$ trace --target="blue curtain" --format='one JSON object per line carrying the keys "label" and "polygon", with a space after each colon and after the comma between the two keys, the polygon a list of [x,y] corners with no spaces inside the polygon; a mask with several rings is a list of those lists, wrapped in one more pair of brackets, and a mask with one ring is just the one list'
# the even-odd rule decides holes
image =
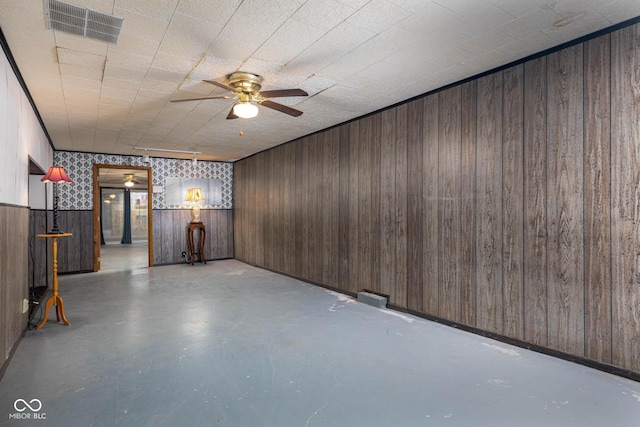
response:
{"label": "blue curtain", "polygon": [[104,201],[103,189],[100,189],[100,219],[99,217],[100,223],[100,245],[105,245],[105,243],[103,231],[103,206],[104,204],[103,199]]}
{"label": "blue curtain", "polygon": [[124,189],[124,221],[123,234],[121,244],[132,244],[131,221],[131,205],[130,196],[131,194],[129,189]]}

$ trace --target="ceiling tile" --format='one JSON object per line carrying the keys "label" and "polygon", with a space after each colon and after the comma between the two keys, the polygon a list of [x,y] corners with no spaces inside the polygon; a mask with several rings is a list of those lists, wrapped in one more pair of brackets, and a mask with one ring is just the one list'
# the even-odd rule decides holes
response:
{"label": "ceiling tile", "polygon": [[372,0],[349,17],[346,21],[355,26],[377,34],[387,29],[409,17],[412,14],[407,10],[391,3],[386,0]]}
{"label": "ceiling tile", "polygon": [[375,36],[375,33],[359,28],[345,22],[341,24],[326,34],[320,39],[312,44],[304,51],[294,59],[287,64],[287,69],[291,72],[310,75],[314,73],[321,74],[321,70],[346,54],[361,44]]}
{"label": "ceiling tile", "polygon": [[286,22],[257,49],[254,56],[260,59],[274,63],[285,65],[301,53],[311,44],[317,41],[324,35],[323,31],[315,27],[304,24],[294,19]]}
{"label": "ceiling tile", "polygon": [[158,18],[166,21],[170,20],[174,13],[180,0],[146,0],[142,1],[138,0],[118,0],[117,3],[118,9],[122,9],[151,17]]}
{"label": "ceiling tile", "polygon": [[354,14],[359,9],[333,0],[309,0],[300,7],[292,16],[292,20],[301,24],[326,32],[331,30]]}

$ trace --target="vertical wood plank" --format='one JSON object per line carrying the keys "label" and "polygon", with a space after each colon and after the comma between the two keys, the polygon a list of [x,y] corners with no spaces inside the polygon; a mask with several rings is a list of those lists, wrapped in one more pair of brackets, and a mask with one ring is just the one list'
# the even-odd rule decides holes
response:
{"label": "vertical wood plank", "polygon": [[[395,125],[396,119],[396,108],[383,111],[380,115],[381,127],[381,143],[380,166],[381,170],[380,203],[381,223],[380,240],[380,283],[379,290],[381,294],[391,296],[394,291],[393,285],[396,279],[395,273],[396,235],[396,145]],[[390,299],[395,305],[395,300]]]}
{"label": "vertical wood plank", "polygon": [[381,251],[381,239],[380,235],[381,219],[381,213],[380,209],[381,203],[380,187],[381,183],[381,125],[380,115],[378,114],[371,118],[370,124],[371,128],[369,140],[371,187],[371,219],[370,254],[371,272],[369,288],[376,292],[380,292],[380,273]]}
{"label": "vertical wood plank", "polygon": [[278,255],[278,248],[276,230],[277,224],[276,215],[277,191],[276,182],[277,168],[275,164],[274,150],[268,150],[263,153],[266,179],[264,183],[264,197],[266,201],[266,205],[265,222],[264,226],[265,230],[264,234],[265,238],[264,243],[264,255],[265,261],[264,265],[268,268],[274,270],[277,262],[276,259]]}
{"label": "vertical wood plank", "polygon": [[224,211],[220,210],[209,209],[208,212],[207,222],[205,224],[206,229],[205,250],[205,260],[212,260],[221,258],[223,252],[221,244],[225,237],[221,235],[221,224]]}
{"label": "vertical wood plank", "polygon": [[276,193],[275,197],[274,216],[274,247],[275,255],[274,268],[277,272],[283,270],[285,254],[284,253],[284,238],[285,234],[284,211],[284,194],[285,170],[282,155],[282,149],[277,150],[272,150],[272,163],[270,167],[275,169],[275,178],[272,190]]}
{"label": "vertical wood plank", "polygon": [[333,206],[333,231],[334,235],[332,240],[331,255],[333,267],[333,277],[332,286],[339,289],[341,277],[342,249],[341,240],[341,232],[342,223],[341,210],[343,205],[342,198],[346,192],[341,181],[342,177],[341,172],[341,166],[344,160],[340,157],[343,155],[341,139],[342,138],[341,127],[336,127],[331,130],[332,151],[333,151],[332,163],[333,185],[334,185],[332,194]]}
{"label": "vertical wood plank", "polygon": [[38,234],[46,233],[46,212],[41,210],[30,210],[29,248],[30,253],[29,260],[29,287],[38,286],[46,286],[47,282],[47,274],[48,267],[46,239],[38,238],[34,237]]}
{"label": "vertical wood plank", "polygon": [[546,106],[547,102],[546,57],[540,57],[524,64],[524,114],[526,118],[524,125],[524,235],[524,287],[525,303],[524,320],[525,324],[524,337],[526,341],[539,345],[546,346],[548,333],[547,320],[547,286],[546,282],[547,262],[546,240],[547,236],[547,174],[546,170],[547,146]]}
{"label": "vertical wood plank", "polygon": [[90,211],[81,211],[81,227],[80,231],[81,235],[80,250],[80,271],[93,271],[93,265],[93,212],[89,210]]}
{"label": "vertical wood plank", "polygon": [[246,193],[244,189],[246,183],[243,179],[243,174],[245,163],[243,162],[237,162],[233,168],[233,184],[234,188],[233,195],[233,204],[234,210],[233,214],[235,227],[236,229],[234,245],[236,249],[235,255],[237,259],[242,260],[242,249],[244,245],[243,241],[246,234],[244,230],[243,212],[243,200]]}
{"label": "vertical wood plank", "polygon": [[256,156],[249,158],[248,180],[249,178],[247,209],[248,207],[247,218],[247,223],[248,231],[252,234],[251,243],[246,246],[247,259],[252,263],[257,263],[257,249],[258,243],[255,239],[259,239],[259,231],[257,221],[259,210],[257,199],[258,185],[258,170]]}
{"label": "vertical wood plank", "polygon": [[611,216],[612,226],[611,250],[612,254],[612,339],[612,363],[640,373],[640,208],[640,145],[640,129],[638,125],[640,114],[640,77],[637,72],[640,61],[640,26],[637,24],[612,34],[612,93],[611,154],[612,168],[611,172],[612,204]]}
{"label": "vertical wood plank", "polygon": [[270,209],[268,188],[270,184],[269,180],[268,153],[263,153],[265,154],[255,158],[258,165],[258,177],[256,189],[256,207],[258,214],[256,221],[256,233],[259,238],[256,244],[256,261],[258,265],[267,265],[267,241],[269,238],[269,225],[268,214]]}
{"label": "vertical wood plank", "polygon": [[336,289],[339,285],[338,278],[339,259],[338,255],[339,241],[339,208],[340,188],[339,175],[340,133],[339,128],[332,128],[324,135],[324,139],[322,147],[323,167],[322,175],[325,182],[323,189],[322,201],[323,211],[323,245],[322,249],[323,273],[323,283]]}
{"label": "vertical wood plank", "polygon": [[353,254],[350,252],[349,237],[350,216],[349,199],[351,185],[349,181],[350,175],[350,153],[349,124],[340,126],[340,134],[339,163],[340,167],[339,174],[339,233],[338,256],[340,261],[339,268],[339,288],[345,291],[349,289],[351,258]]}
{"label": "vertical wood plank", "polygon": [[477,186],[476,251],[478,264],[477,269],[477,327],[492,332],[502,333],[503,318],[502,283],[502,180],[501,172],[502,162],[502,73],[496,73],[479,79],[477,83],[478,96],[477,103],[478,122],[477,135],[478,139],[477,150]]}
{"label": "vertical wood plank", "polygon": [[460,286],[460,321],[467,325],[475,327],[477,318],[476,307],[477,288],[476,283],[476,269],[477,262],[475,252],[475,240],[468,236],[475,236],[476,199],[475,195],[476,175],[477,105],[476,99],[477,93],[476,80],[461,85],[461,103],[462,107],[461,120],[460,199],[460,232],[461,236],[460,243],[460,264],[458,274],[458,278]]}
{"label": "vertical wood plank", "polygon": [[547,279],[549,296],[548,303],[548,315],[549,327],[554,333],[549,335],[549,347],[582,356],[584,352],[584,292],[583,217],[582,201],[583,187],[583,123],[582,46],[578,45],[548,55],[548,98],[547,109],[548,131],[548,184],[550,191],[548,195],[548,264]]}
{"label": "vertical wood plank", "polygon": [[360,233],[359,218],[360,190],[359,176],[360,166],[360,130],[357,122],[352,122],[348,124],[349,134],[348,140],[349,148],[349,197],[348,201],[349,211],[348,239],[349,267],[349,274],[347,282],[347,289],[349,292],[356,293],[360,290],[360,260],[361,253],[359,245],[360,241]]}
{"label": "vertical wood plank", "polygon": [[423,100],[408,102],[407,133],[407,257],[407,308],[418,311],[422,311],[423,293],[423,208],[422,204],[423,198],[423,138],[422,134]]}
{"label": "vertical wood plank", "polygon": [[204,256],[206,260],[211,260],[218,257],[218,236],[219,232],[218,215],[219,211],[211,209],[203,209],[201,212],[201,218],[206,230],[204,249]]}
{"label": "vertical wood plank", "polygon": [[172,240],[167,245],[168,252],[167,253],[166,259],[168,263],[173,263],[180,262],[181,258],[181,253],[188,251],[187,236],[187,228],[189,220],[186,219],[185,215],[187,211],[185,210],[169,210],[167,212],[171,220],[170,220],[173,225],[171,229],[165,230],[164,236],[167,236],[167,240]]}
{"label": "vertical wood plank", "polygon": [[439,247],[440,233],[438,216],[439,208],[439,108],[439,95],[435,94],[423,98],[423,149],[422,153],[423,173],[422,192],[424,217],[422,219],[424,233],[423,240],[423,266],[422,311],[434,315],[439,315],[439,272],[438,268],[440,256]]}
{"label": "vertical wood plank", "polygon": [[284,205],[283,209],[284,237],[284,251],[283,268],[284,272],[291,273],[295,270],[295,245],[296,241],[295,236],[295,220],[296,216],[295,211],[295,181],[296,174],[295,161],[295,148],[293,144],[287,144],[282,147],[281,154],[283,161],[283,171],[285,175],[285,179],[283,191],[283,201]]}
{"label": "vertical wood plank", "polygon": [[233,210],[228,208],[227,212],[225,226],[224,230],[226,231],[226,245],[224,246],[226,250],[223,256],[225,258],[235,258],[235,249],[234,240],[235,238]]}
{"label": "vertical wood plank", "polygon": [[153,261],[154,265],[158,265],[162,263],[162,236],[162,232],[164,219],[164,215],[162,210],[154,210],[153,233],[154,237],[153,242],[154,247],[153,249],[154,257]]}
{"label": "vertical wood plank", "polygon": [[358,239],[358,284],[355,290],[357,292],[366,289],[371,290],[372,270],[372,254],[371,250],[373,229],[372,228],[372,202],[371,155],[370,144],[372,132],[371,126],[372,116],[368,116],[358,121],[358,178],[358,223],[353,225],[359,228]]}
{"label": "vertical wood plank", "polygon": [[503,164],[502,168],[503,178],[502,202],[503,234],[502,248],[503,252],[503,334],[520,339],[524,339],[524,291],[523,287],[524,261],[523,245],[524,239],[523,193],[524,187],[523,162],[523,91],[524,87],[523,76],[523,66],[519,65],[503,71]]}
{"label": "vertical wood plank", "polygon": [[312,281],[318,283],[322,281],[322,216],[322,204],[320,198],[323,192],[322,188],[324,180],[322,176],[322,159],[318,133],[307,137],[307,144],[309,152],[308,157],[308,180],[309,186],[307,191],[308,197],[307,205],[308,209],[307,217],[309,222],[308,233],[309,253],[308,257],[309,269],[308,277]]}
{"label": "vertical wood plank", "polygon": [[396,195],[395,216],[396,220],[395,253],[395,274],[394,289],[391,299],[391,303],[399,307],[403,308],[407,307],[407,250],[408,246],[407,237],[407,210],[408,196],[407,191],[408,167],[407,160],[408,150],[407,146],[408,106],[404,104],[397,107],[396,118],[396,164],[395,173]]}
{"label": "vertical wood plank", "polygon": [[584,116],[584,231],[585,251],[584,255],[585,269],[585,307],[589,308],[585,313],[585,356],[591,359],[611,364],[611,284],[610,209],[611,205],[610,182],[611,131],[610,120],[611,111],[610,106],[611,95],[610,80],[610,34],[585,42],[584,49]]}
{"label": "vertical wood plank", "polygon": [[294,276],[302,277],[306,269],[307,256],[306,251],[307,246],[306,241],[305,208],[306,199],[304,193],[306,191],[305,180],[306,172],[304,168],[306,163],[304,158],[306,153],[304,144],[295,144],[295,192],[294,205],[295,219],[294,223],[295,247],[294,255],[295,263]]}
{"label": "vertical wood plank", "polygon": [[[242,177],[244,184],[241,188],[244,190],[242,196],[239,200],[240,206],[234,205],[234,209],[240,209],[239,216],[242,221],[242,233],[244,234],[235,239],[242,245],[242,249],[240,253],[236,252],[236,256],[241,255],[241,260],[249,261],[249,254],[248,249],[251,245],[252,241],[250,229],[250,217],[249,212],[252,210],[250,204],[250,195],[251,181],[249,173],[250,173],[250,165],[249,161],[243,162]],[[241,184],[234,182],[234,190],[236,190]]]}
{"label": "vertical wood plank", "polygon": [[439,174],[439,186],[438,190],[439,210],[438,216],[439,230],[439,295],[439,315],[444,318],[456,321],[460,318],[460,292],[458,273],[460,262],[460,170],[461,148],[461,91],[460,86],[456,86],[439,93]]}

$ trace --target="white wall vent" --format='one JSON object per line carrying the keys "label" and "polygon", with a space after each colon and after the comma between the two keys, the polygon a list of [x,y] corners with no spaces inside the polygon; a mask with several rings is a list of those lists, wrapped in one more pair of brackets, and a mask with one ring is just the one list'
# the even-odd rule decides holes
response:
{"label": "white wall vent", "polygon": [[57,0],[45,0],[47,27],[51,29],[62,31],[68,33],[115,44],[118,39],[124,19],[68,3]]}

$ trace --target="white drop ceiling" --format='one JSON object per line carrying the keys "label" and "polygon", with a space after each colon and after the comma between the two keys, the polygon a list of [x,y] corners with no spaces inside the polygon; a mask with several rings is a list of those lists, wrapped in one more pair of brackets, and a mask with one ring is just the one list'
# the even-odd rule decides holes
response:
{"label": "white drop ceiling", "polygon": [[[371,112],[523,58],[633,18],[640,16],[640,0],[211,0],[77,0],[68,2],[125,19],[117,45],[97,41],[46,28],[44,0],[0,0],[0,26],[56,149],[87,152],[144,155],[136,146],[202,152],[197,158],[205,160],[232,161]],[[309,97],[276,99],[305,113],[296,118],[262,106],[256,119],[225,119],[234,101],[226,99],[171,103],[172,99],[226,95],[224,90],[201,80],[211,79],[226,83],[224,76],[239,69],[263,76],[263,90],[301,88],[309,93]],[[191,158],[191,154],[148,151],[151,156]]]}

